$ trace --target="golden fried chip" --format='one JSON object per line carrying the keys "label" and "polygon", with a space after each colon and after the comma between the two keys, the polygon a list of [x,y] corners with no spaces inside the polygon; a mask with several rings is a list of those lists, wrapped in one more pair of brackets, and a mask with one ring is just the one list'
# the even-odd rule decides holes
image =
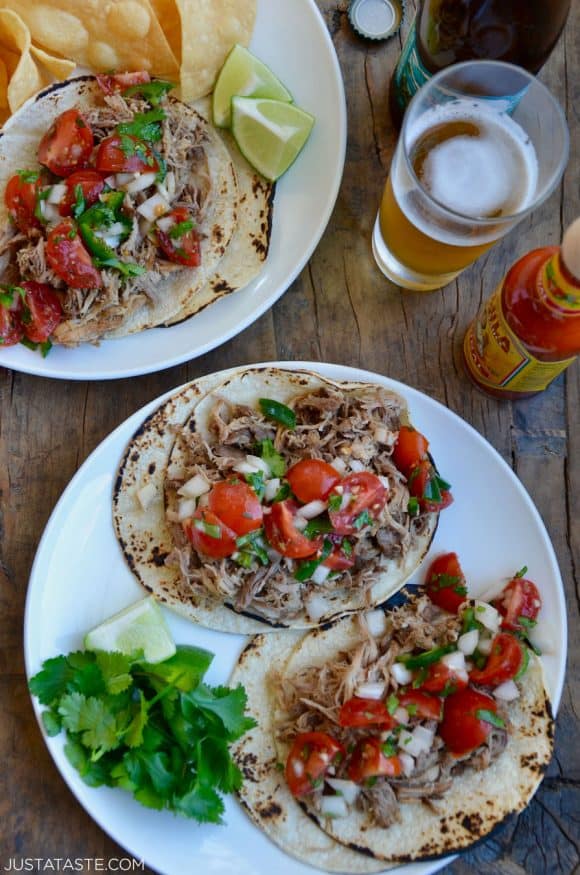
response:
{"label": "golden fried chip", "polygon": [[163,32],[149,0],[52,0],[46,3],[35,0],[2,0],[3,5],[19,12],[30,29],[34,41],[47,51],[55,52],[97,71],[147,70],[154,75],[174,81],[178,79],[178,63]]}
{"label": "golden fried chip", "polygon": [[179,64],[181,63],[182,40],[180,15],[176,4],[176,0],[150,0],[151,4],[167,40]]}
{"label": "golden fried chip", "polygon": [[200,98],[210,92],[227,55],[235,43],[248,45],[253,29],[256,12],[256,0],[176,0],[181,19],[182,33],[181,77],[181,95],[183,100],[190,101]]}
{"label": "golden fried chip", "polygon": [[66,79],[73,71],[76,65],[74,61],[63,58],[57,57],[46,52],[35,45],[31,45],[31,54],[56,78],[60,80]]}
{"label": "golden fried chip", "polygon": [[0,57],[3,67],[2,75],[0,79],[6,82],[4,95],[0,104],[0,118],[3,123],[9,114],[17,109],[31,96],[41,89],[46,83],[46,79],[42,74],[31,55],[31,37],[28,29],[20,17],[13,11],[6,9],[0,9]]}

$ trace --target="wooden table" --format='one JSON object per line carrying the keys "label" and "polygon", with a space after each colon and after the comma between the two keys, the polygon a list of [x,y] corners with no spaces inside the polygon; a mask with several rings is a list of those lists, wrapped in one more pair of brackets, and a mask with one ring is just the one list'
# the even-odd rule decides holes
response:
{"label": "wooden table", "polygon": [[75,800],[52,763],[34,719],[25,681],[22,652],[22,623],[28,575],[41,532],[61,492],[92,449],[126,417],[157,395],[194,377],[230,366],[266,360],[298,359],[335,362],[363,367],[399,379],[443,402],[478,429],[514,469],[536,503],[553,540],[566,587],[570,635],[568,675],[557,723],[556,753],[543,784],[528,810],[494,837],[463,856],[445,870],[454,875],[495,873],[573,873],[580,868],[580,638],[579,634],[580,504],[580,366],[574,365],[539,397],[515,404],[491,400],[473,389],[462,370],[461,343],[467,324],[513,260],[535,246],[559,243],[563,229],[580,211],[578,188],[580,160],[580,3],[575,3],[564,35],[540,77],[566,107],[571,131],[572,156],[562,185],[540,209],[446,290],[429,294],[405,294],[385,281],[376,269],[370,250],[371,229],[396,137],[387,113],[387,86],[402,43],[399,38],[378,45],[361,41],[349,29],[345,1],[318,0],[338,52],[346,87],[349,122],[347,160],[340,194],[329,227],[308,266],[276,306],[234,340],[191,363],[153,375],[116,382],[66,383],[0,370],[0,757],[0,864],[8,867],[11,858],[34,857],[107,859],[127,856],[94,823]]}

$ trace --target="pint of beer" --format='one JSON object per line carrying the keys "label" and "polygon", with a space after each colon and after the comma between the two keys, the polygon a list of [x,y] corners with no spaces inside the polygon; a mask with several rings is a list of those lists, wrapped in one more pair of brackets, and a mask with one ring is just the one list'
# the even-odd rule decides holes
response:
{"label": "pint of beer", "polygon": [[561,178],[568,158],[568,131],[563,113],[546,88],[523,69],[499,62],[473,61],[447,68],[432,79],[416,94],[407,111],[374,229],[373,250],[378,266],[391,281],[410,290],[430,290],[446,285],[549,195]]}

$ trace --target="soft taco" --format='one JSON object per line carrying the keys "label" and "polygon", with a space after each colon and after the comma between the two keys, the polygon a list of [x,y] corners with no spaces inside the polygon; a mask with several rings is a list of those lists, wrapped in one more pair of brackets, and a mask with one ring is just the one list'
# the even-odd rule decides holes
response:
{"label": "soft taco", "polygon": [[[117,535],[129,564],[143,585],[159,598],[199,623],[199,602],[209,600],[219,609],[208,625],[243,633],[266,627],[311,628],[344,614],[381,604],[402,586],[420,563],[431,542],[437,524],[438,512],[451,499],[446,488],[436,501],[413,497],[408,479],[446,486],[425,454],[415,475],[406,474],[392,461],[395,448],[404,432],[420,435],[409,426],[406,403],[400,395],[375,384],[330,381],[313,373],[269,368],[252,368],[236,372],[210,391],[170,428],[147,428],[127,449],[115,490],[114,513]],[[147,440],[163,446],[153,478],[144,461],[143,447]],[[137,496],[147,488],[155,491],[155,502],[145,509]]]}
{"label": "soft taco", "polygon": [[[378,609],[368,614],[344,618],[326,630],[315,630],[298,639],[258,635],[244,648],[232,679],[243,683],[248,693],[248,709],[259,725],[237,747],[236,758],[246,777],[239,798],[254,822],[288,853],[306,862],[332,872],[366,872],[370,863],[393,864],[436,857],[463,849],[486,835],[510,815],[521,811],[535,792],[552,754],[553,724],[540,661],[526,646],[523,626],[504,631],[498,611],[483,602],[466,601],[458,614],[448,614],[421,594],[389,613]],[[468,658],[461,649],[467,634],[478,641]]]}
{"label": "soft taco", "polygon": [[149,79],[148,74],[125,74],[116,76],[86,76],[55,85],[28,102],[5,126],[0,141],[0,225],[4,230],[0,244],[3,293],[2,322],[12,322],[13,336],[2,324],[4,343],[15,342],[19,329],[30,340],[22,310],[41,322],[37,335],[49,324],[51,341],[67,345],[126,335],[142,329],[182,320],[249,281],[259,270],[268,248],[272,190],[221,137],[200,111],[170,96],[171,84]]}

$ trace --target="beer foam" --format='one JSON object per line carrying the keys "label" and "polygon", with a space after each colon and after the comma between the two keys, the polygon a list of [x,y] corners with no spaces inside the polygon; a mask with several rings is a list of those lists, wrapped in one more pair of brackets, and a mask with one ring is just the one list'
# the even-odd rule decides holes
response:
{"label": "beer foam", "polygon": [[432,197],[447,208],[466,217],[477,219],[511,215],[523,209],[534,196],[538,172],[537,159],[533,145],[524,130],[506,114],[494,112],[482,100],[451,103],[428,111],[421,116],[411,132],[415,144],[433,127],[459,121],[472,122],[479,130],[479,136],[460,135],[444,140],[433,147],[424,160],[421,177],[421,181]]}

